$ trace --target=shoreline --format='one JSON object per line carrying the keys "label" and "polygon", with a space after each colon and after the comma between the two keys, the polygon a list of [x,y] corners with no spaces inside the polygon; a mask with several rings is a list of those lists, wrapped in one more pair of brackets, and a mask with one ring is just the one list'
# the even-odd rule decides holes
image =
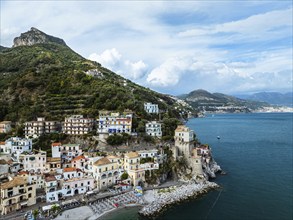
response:
{"label": "shoreline", "polygon": [[189,183],[180,187],[170,187],[166,188],[165,187],[163,191],[157,190],[151,190],[153,194],[153,196],[152,201],[149,201],[147,205],[143,206],[143,207],[139,212],[140,215],[147,217],[151,217],[155,216],[159,214],[166,209],[175,204],[183,202],[190,199],[196,198],[201,195],[206,193],[213,189],[215,189],[221,187],[217,184],[213,182],[205,181],[207,182],[199,183]]}
{"label": "shoreline", "polygon": [[[77,219],[84,220],[96,220],[111,214],[117,211],[133,207],[142,207],[138,212],[139,215],[147,217],[154,217],[167,210],[172,206],[186,201],[190,199],[195,199],[204,194],[208,193],[209,191],[220,187],[219,185],[213,182],[205,181],[200,183],[187,183],[180,186],[168,186],[163,188],[146,190],[143,195],[142,199],[145,203],[130,203],[121,205],[118,207],[114,207],[102,212],[102,213],[95,212],[91,205],[87,205],[64,211],[61,215],[59,215],[54,219],[57,220]],[[113,195],[112,199],[115,198]]]}

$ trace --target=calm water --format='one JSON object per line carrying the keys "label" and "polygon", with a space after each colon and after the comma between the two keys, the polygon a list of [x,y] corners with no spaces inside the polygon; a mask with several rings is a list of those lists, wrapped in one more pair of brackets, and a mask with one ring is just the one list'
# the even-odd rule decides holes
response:
{"label": "calm water", "polygon": [[[260,114],[218,114],[204,118],[192,119],[186,124],[196,132],[197,136],[202,143],[208,143],[212,148],[215,159],[228,174],[224,176],[219,176],[215,181],[223,187],[222,191],[220,190],[211,192],[203,197],[180,205],[175,206],[161,215],[158,219],[224,219],[228,220],[247,219],[279,219],[292,219],[293,198],[292,193],[292,150],[293,146],[292,139],[293,115],[289,113],[278,114],[272,113]],[[120,211],[104,217],[103,219],[140,219],[136,213],[137,209],[133,208]],[[221,136],[219,141],[216,136]]]}

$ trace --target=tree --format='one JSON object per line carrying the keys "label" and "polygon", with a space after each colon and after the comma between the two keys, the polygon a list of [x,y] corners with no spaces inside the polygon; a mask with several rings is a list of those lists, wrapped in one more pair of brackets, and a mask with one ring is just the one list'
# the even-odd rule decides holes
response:
{"label": "tree", "polygon": [[121,176],[121,180],[126,180],[128,177],[129,176],[128,173],[124,172]]}

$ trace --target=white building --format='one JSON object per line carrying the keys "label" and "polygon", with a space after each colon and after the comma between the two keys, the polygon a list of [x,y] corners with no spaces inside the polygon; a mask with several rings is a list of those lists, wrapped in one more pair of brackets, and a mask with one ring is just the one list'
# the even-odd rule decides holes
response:
{"label": "white building", "polygon": [[80,145],[78,144],[66,144],[56,143],[52,143],[51,147],[52,149],[52,158],[60,158],[60,156],[65,163],[65,161],[69,162],[74,158],[82,154],[82,149],[80,149]]}
{"label": "white building", "polygon": [[0,153],[9,154],[10,154],[11,150],[5,143],[6,142],[0,142]]}
{"label": "white building", "polygon": [[63,131],[65,134],[74,135],[82,135],[87,134],[93,130],[94,123],[94,119],[92,118],[85,118],[81,115],[72,115],[72,116],[65,118],[65,121],[63,127]]}
{"label": "white building", "polygon": [[158,104],[146,103],[144,103],[144,110],[148,113],[153,114],[157,114],[159,113],[159,109]]}
{"label": "white building", "polygon": [[11,121],[4,121],[0,122],[0,133],[9,133],[11,130],[11,123],[12,125]]}
{"label": "white building", "polygon": [[41,117],[38,117],[36,121],[31,121],[27,122],[24,124],[25,128],[24,127],[25,137],[30,138],[28,137],[36,138],[40,136],[40,135],[52,133],[58,133],[60,130],[61,126],[60,122],[56,121],[45,121],[45,118]]}
{"label": "white building", "polygon": [[25,154],[20,154],[19,159],[19,161],[22,165],[23,170],[26,171],[32,172],[43,173],[46,169],[46,155],[47,157],[46,151],[40,151],[36,154],[31,153]]}
{"label": "white building", "polygon": [[153,158],[157,156],[158,154],[158,150],[156,149],[152,149],[148,150],[141,150],[136,152],[139,154],[140,158],[146,158],[150,157]]}
{"label": "white building", "polygon": [[111,134],[120,133],[126,133],[131,134],[132,126],[132,112],[126,112],[122,114],[108,111],[100,111],[99,114],[98,124],[98,128],[97,132],[100,133],[107,133]]}
{"label": "white building", "polygon": [[162,136],[161,123],[155,122],[157,121],[154,121],[146,123],[145,127],[146,129],[146,134],[150,135],[151,136],[161,138]]}
{"label": "white building", "polygon": [[5,147],[7,147],[10,154],[16,154],[17,159],[21,153],[26,152],[31,152],[32,148],[32,141],[31,139],[15,137],[12,137],[5,141]]}

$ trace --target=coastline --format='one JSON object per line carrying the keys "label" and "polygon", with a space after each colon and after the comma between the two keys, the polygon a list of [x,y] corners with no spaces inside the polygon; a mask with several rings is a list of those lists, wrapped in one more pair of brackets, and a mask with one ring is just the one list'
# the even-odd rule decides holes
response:
{"label": "coastline", "polygon": [[219,188],[220,186],[213,182],[205,181],[201,183],[189,183],[185,185],[178,187],[171,187],[165,188],[161,190],[151,190],[145,193],[146,196],[144,197],[148,204],[144,206],[139,212],[140,215],[148,217],[153,217],[160,213],[165,209],[174,204],[179,203],[192,198],[196,198],[201,195],[204,194],[213,189]]}
{"label": "coastline", "polygon": [[101,213],[96,212],[88,205],[64,211],[61,215],[59,215],[54,219],[57,220],[77,219],[84,220],[92,220],[101,219],[106,216],[117,211],[130,207],[142,207],[138,212],[140,216],[152,217],[156,216],[167,209],[171,206],[187,200],[196,198],[212,190],[220,187],[219,185],[213,182],[205,181],[200,183],[189,182],[180,186],[171,186],[159,189],[153,189],[145,191],[142,197],[144,204],[136,203],[124,204],[118,207],[114,207],[105,211]]}

